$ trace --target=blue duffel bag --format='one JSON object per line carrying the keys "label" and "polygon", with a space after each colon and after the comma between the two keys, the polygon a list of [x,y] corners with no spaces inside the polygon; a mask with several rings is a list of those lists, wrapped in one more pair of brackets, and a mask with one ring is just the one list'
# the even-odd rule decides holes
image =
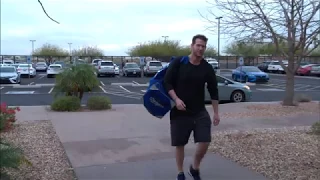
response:
{"label": "blue duffel bag", "polygon": [[[150,114],[160,119],[164,117],[175,105],[174,101],[172,99],[166,90],[164,86],[164,77],[169,65],[169,63],[164,67],[150,80],[149,85],[146,92],[143,97],[143,100],[144,106]],[[188,63],[189,59],[188,56],[184,56],[180,58],[178,58],[172,57],[170,63],[175,60],[176,60],[180,59],[180,63],[184,63],[184,64]]]}

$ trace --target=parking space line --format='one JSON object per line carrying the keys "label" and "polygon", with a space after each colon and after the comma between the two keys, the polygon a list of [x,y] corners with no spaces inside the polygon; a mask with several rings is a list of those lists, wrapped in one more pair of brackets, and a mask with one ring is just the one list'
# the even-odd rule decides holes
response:
{"label": "parking space line", "polygon": [[141,84],[135,81],[132,81],[133,84],[139,85]]}
{"label": "parking space line", "polygon": [[[311,86],[312,85],[300,85],[300,87],[294,88],[294,90],[298,90],[307,88]],[[295,86],[296,86],[296,85],[295,84]]]}
{"label": "parking space line", "polygon": [[48,93],[51,94],[54,88],[53,86],[49,91]]}
{"label": "parking space line", "polygon": [[145,90],[140,90],[144,93],[147,91]]}
{"label": "parking space line", "polygon": [[258,88],[255,90],[264,91],[285,91],[283,89],[269,88],[264,88],[260,89]]}
{"label": "parking space line", "polygon": [[320,86],[316,86],[308,89],[305,90],[308,91],[314,90],[319,88],[320,90]]}
{"label": "parking space line", "polygon": [[107,93],[105,89],[101,86],[98,87],[105,93]]}
{"label": "parking space line", "polygon": [[45,75],[41,75],[43,76],[39,75],[41,76],[37,79],[41,79],[45,77]]}
{"label": "parking space line", "polygon": [[101,85],[105,86],[105,84],[101,81],[100,80]]}
{"label": "parking space line", "polygon": [[33,83],[35,82],[31,82],[31,83],[28,84],[30,85],[35,84]]}
{"label": "parking space line", "polygon": [[124,90],[128,92],[132,92],[122,86],[120,85],[119,87]]}
{"label": "parking space line", "polygon": [[0,87],[0,90],[4,88],[5,87]]}

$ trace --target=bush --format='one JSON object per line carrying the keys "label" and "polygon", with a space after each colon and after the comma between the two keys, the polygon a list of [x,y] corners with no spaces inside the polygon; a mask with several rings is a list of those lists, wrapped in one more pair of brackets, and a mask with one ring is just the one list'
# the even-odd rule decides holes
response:
{"label": "bush", "polygon": [[0,132],[6,131],[12,128],[13,123],[16,121],[16,116],[15,118],[16,111],[20,111],[20,107],[10,108],[5,104],[7,103],[2,103],[0,106]]}
{"label": "bush", "polygon": [[89,98],[87,102],[87,107],[91,110],[100,110],[111,109],[112,105],[111,106],[111,102],[109,98],[105,96],[93,96]]}
{"label": "bush", "polygon": [[51,105],[51,109],[55,111],[75,111],[79,110],[81,106],[81,102],[79,98],[75,96],[63,96],[55,99],[53,103]]}
{"label": "bush", "polygon": [[320,135],[320,121],[319,121],[315,123],[311,126],[311,131],[313,134]]}
{"label": "bush", "polygon": [[307,102],[311,102],[312,100],[313,99],[309,96],[305,94],[297,94],[295,97],[296,102],[302,102],[300,103]]}

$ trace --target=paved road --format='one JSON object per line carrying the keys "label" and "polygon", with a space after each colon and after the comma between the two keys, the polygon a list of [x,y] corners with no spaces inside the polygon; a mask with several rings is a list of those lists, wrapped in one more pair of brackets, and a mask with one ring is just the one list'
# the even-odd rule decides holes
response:
{"label": "paved road", "polygon": [[[23,86],[1,85],[0,89],[1,97],[0,102],[6,102],[10,105],[50,105],[53,99],[53,86],[55,82],[55,78],[48,78],[43,74],[38,74],[37,77],[29,79],[25,77],[22,81]],[[99,78],[101,86],[91,93],[85,93],[83,100],[84,104],[89,96],[99,95],[108,96],[111,100],[113,104],[138,104],[142,103],[141,99],[147,87],[150,78],[126,77],[119,76],[117,77],[103,77]],[[270,74],[270,82],[262,84],[249,85],[253,93],[251,101],[256,102],[281,101],[285,95],[285,75],[274,75]],[[320,78],[315,78],[295,77],[295,92],[298,94],[307,94],[312,97],[313,100],[320,100]],[[230,72],[222,72],[221,75],[231,79]]]}

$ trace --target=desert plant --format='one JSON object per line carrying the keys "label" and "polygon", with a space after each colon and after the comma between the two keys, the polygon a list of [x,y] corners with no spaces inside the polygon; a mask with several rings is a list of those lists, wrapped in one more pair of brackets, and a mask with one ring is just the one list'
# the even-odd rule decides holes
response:
{"label": "desert plant", "polygon": [[51,109],[55,111],[75,111],[79,110],[81,106],[81,102],[79,98],[75,96],[63,96],[55,99],[51,105]]}
{"label": "desert plant", "polygon": [[16,121],[16,116],[15,118],[16,111],[20,111],[20,108],[18,107],[10,108],[5,104],[7,103],[2,103],[0,106],[0,132],[6,131],[12,128],[13,123]]}
{"label": "desert plant", "polygon": [[96,76],[95,74],[95,70],[93,66],[86,64],[81,64],[74,66],[69,67],[71,68],[66,68],[63,72],[56,76],[56,83],[54,88],[55,96],[56,96],[64,92],[66,96],[75,96],[79,98],[81,100],[83,96],[84,92],[90,91],[95,88],[99,86],[99,81]]}
{"label": "desert plant", "polygon": [[312,100],[312,99],[309,95],[305,94],[297,94],[295,97],[295,101],[298,102],[302,102],[300,103],[307,102],[311,102]]}
{"label": "desert plant", "polygon": [[87,103],[87,107],[91,110],[100,110],[111,109],[112,106],[111,103],[110,99],[106,96],[92,96],[88,99]]}
{"label": "desert plant", "polygon": [[311,130],[312,134],[320,135],[320,121],[319,121],[315,123],[311,126]]}
{"label": "desert plant", "polygon": [[10,179],[8,174],[6,173],[5,169],[11,169],[9,168],[18,169],[20,165],[24,164],[28,165],[32,165],[30,161],[24,156],[23,151],[19,148],[14,146],[9,143],[3,141],[5,140],[1,139],[0,140],[0,177],[8,179]]}

